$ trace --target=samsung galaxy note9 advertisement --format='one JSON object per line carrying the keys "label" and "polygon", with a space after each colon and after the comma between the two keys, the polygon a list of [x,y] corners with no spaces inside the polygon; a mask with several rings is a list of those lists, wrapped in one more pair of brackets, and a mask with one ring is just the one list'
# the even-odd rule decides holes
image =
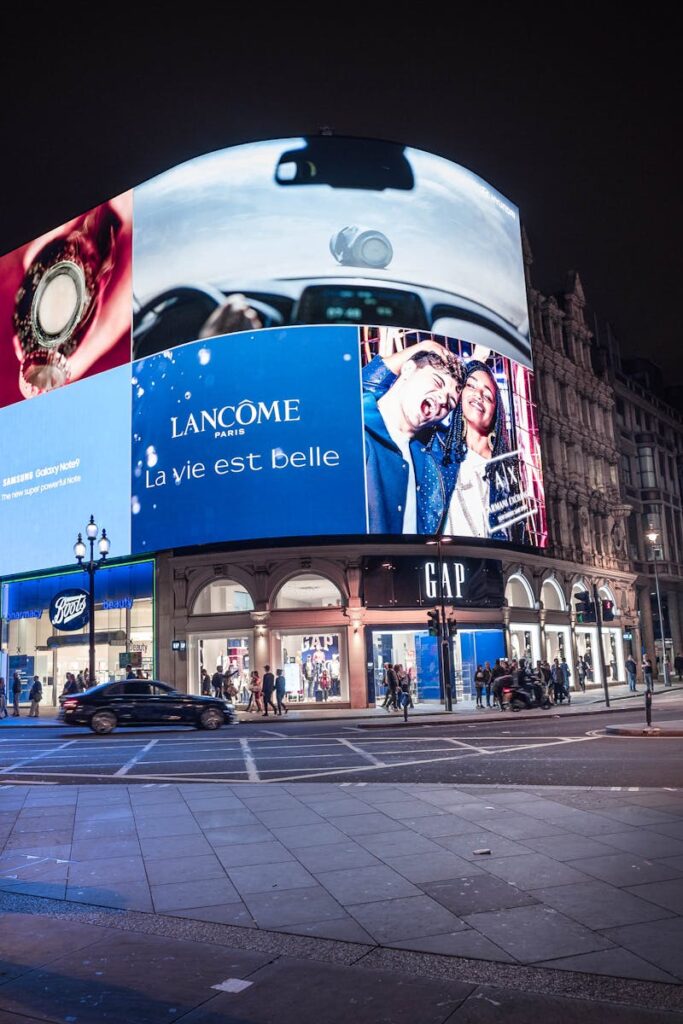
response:
{"label": "samsung galaxy note9 advertisement", "polygon": [[73,547],[78,531],[83,529],[93,513],[115,543],[118,555],[130,552],[130,423],[131,418],[130,367],[125,365],[24,402],[19,402],[1,411],[2,451],[0,474],[0,573],[7,575],[74,562]]}

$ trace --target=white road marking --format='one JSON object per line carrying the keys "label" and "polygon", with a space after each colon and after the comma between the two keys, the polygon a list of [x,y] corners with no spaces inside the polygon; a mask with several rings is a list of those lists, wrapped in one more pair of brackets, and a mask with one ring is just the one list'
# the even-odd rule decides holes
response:
{"label": "white road marking", "polygon": [[62,744],[55,749],[51,749],[34,755],[30,757],[23,758],[11,765],[0,770],[0,774],[8,774],[17,769],[25,766],[35,761],[39,760],[71,745],[77,741],[75,739]]}
{"label": "white road marking", "polygon": [[224,992],[236,994],[241,992],[254,984],[252,982],[236,978],[230,978],[223,982],[212,986],[211,987],[212,989]]}
{"label": "white road marking", "polygon": [[247,739],[245,738],[239,740],[242,748],[244,761],[248,776],[249,782],[260,782],[260,776],[256,764]]}
{"label": "white road marking", "polygon": [[268,732],[269,735],[274,736],[278,738],[289,738],[287,734],[273,730],[263,730],[264,732]]}
{"label": "white road marking", "polygon": [[127,775],[130,770],[143,758],[145,754],[155,746],[160,741],[157,739],[153,739],[119,769],[114,773],[114,777],[119,777]]}
{"label": "white road marking", "polygon": [[374,766],[379,767],[386,767],[385,763],[378,759],[372,754],[353,744],[349,740],[342,738],[338,738],[336,742],[347,747],[351,750],[358,756],[364,759]]}
{"label": "white road marking", "polygon": [[486,749],[458,739],[449,737],[444,737],[445,741],[453,745],[466,748],[481,753],[490,753]]}

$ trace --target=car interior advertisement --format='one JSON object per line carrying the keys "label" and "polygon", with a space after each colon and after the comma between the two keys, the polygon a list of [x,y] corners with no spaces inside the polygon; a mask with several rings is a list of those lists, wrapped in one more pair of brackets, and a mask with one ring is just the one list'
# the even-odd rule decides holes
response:
{"label": "car interior advertisement", "polygon": [[131,317],[132,191],[98,207],[0,258],[0,407],[40,395],[77,380],[129,362]]}
{"label": "car interior advertisement", "polygon": [[298,324],[345,323],[409,327],[472,340],[530,366],[529,327],[518,209],[475,174],[445,159],[393,143],[362,139],[321,136],[245,145],[199,157],[162,174],[135,190],[134,265],[134,357],[142,357],[189,341],[240,330]]}

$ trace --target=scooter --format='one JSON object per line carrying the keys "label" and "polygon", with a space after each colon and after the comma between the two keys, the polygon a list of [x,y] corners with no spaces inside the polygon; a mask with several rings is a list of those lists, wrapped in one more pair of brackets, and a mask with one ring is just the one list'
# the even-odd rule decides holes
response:
{"label": "scooter", "polygon": [[510,706],[512,711],[518,711],[536,708],[548,709],[552,706],[548,695],[547,688],[540,684],[536,684],[541,687],[541,695],[531,686],[527,687],[512,685],[512,690],[510,700]]}

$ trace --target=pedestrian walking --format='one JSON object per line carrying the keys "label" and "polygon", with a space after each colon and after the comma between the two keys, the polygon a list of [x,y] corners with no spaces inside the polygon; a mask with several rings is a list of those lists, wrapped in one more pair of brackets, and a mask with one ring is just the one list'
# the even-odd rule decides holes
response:
{"label": "pedestrian walking", "polygon": [[484,689],[486,700],[486,707],[491,709],[492,703],[492,686],[493,678],[492,669],[489,661],[486,661],[484,665]]}
{"label": "pedestrian walking", "polygon": [[571,684],[570,679],[572,675],[565,657],[562,657],[560,664],[560,673],[563,691],[569,705],[571,702]]}
{"label": "pedestrian walking", "polygon": [[475,684],[476,702],[476,708],[483,708],[482,696],[484,688],[484,672],[481,665],[477,665],[474,680]]}
{"label": "pedestrian walking", "polygon": [[252,703],[254,704],[253,713],[262,710],[262,687],[259,674],[257,670],[252,670],[250,678],[249,689],[250,695],[246,710],[248,712],[252,711]]}
{"label": "pedestrian walking", "polygon": [[275,677],[271,670],[269,665],[265,665],[264,670],[264,674],[262,682],[263,703],[264,709],[263,716],[268,718],[268,707],[271,707],[275,716],[278,710],[273,702],[273,694],[275,690]]}
{"label": "pedestrian walking", "polygon": [[0,718],[4,718],[8,717],[7,702],[7,697],[6,686],[4,677],[0,677]]}
{"label": "pedestrian walking", "polygon": [[286,681],[282,668],[278,668],[276,672],[275,683],[275,688],[277,703],[278,713],[281,717],[284,708],[285,715],[288,713],[288,709],[285,704],[286,692]]}
{"label": "pedestrian walking", "polygon": [[41,681],[38,675],[35,675],[33,681],[29,694],[30,706],[29,717],[39,717],[39,709],[43,694]]}
{"label": "pedestrian walking", "polygon": [[383,706],[389,712],[392,706],[395,712],[399,709],[397,701],[399,685],[397,675],[394,666],[388,663],[386,671],[387,685],[388,686],[387,697]]}
{"label": "pedestrian walking", "polygon": [[13,677],[12,689],[13,705],[13,717],[20,717],[19,703],[22,687],[21,677],[19,672],[15,670]]}
{"label": "pedestrian walking", "polygon": [[217,699],[222,699],[224,679],[223,675],[218,666],[217,667],[216,672],[212,675],[211,684],[214,695]]}
{"label": "pedestrian walking", "polygon": [[410,682],[407,676],[406,676],[399,686],[398,695],[397,693],[399,706],[403,711],[403,719],[406,724],[408,720],[408,710],[414,707],[412,696],[410,692]]}
{"label": "pedestrian walking", "polygon": [[644,681],[646,691],[652,692],[654,688],[653,679],[653,667],[650,658],[644,654],[641,668],[642,670]]}
{"label": "pedestrian walking", "polygon": [[625,662],[629,691],[635,693],[637,692],[636,685],[636,680],[637,666],[635,660],[632,655],[629,655]]}
{"label": "pedestrian walking", "polygon": [[680,681],[683,674],[683,655],[677,654],[674,659],[674,669],[677,676]]}

